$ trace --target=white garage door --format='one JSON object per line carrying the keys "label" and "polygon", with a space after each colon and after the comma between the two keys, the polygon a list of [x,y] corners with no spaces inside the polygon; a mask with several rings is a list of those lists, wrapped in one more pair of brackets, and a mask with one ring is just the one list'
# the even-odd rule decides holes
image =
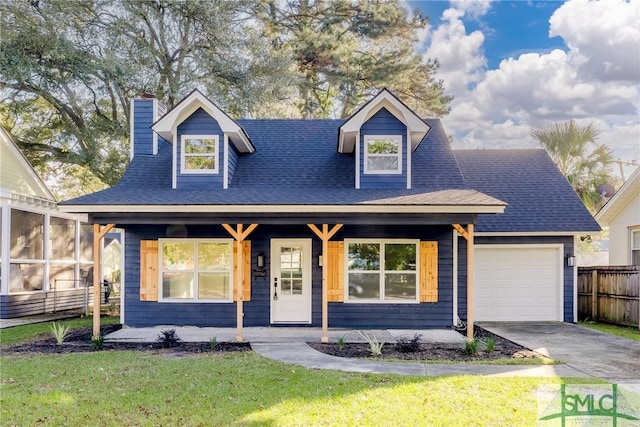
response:
{"label": "white garage door", "polygon": [[512,245],[476,245],[474,292],[475,320],[480,321],[539,321],[562,320],[562,278],[563,256],[562,246]]}

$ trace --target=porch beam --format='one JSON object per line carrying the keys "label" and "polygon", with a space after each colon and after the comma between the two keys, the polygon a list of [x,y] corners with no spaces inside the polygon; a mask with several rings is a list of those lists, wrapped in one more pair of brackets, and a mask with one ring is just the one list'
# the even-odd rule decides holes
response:
{"label": "porch beam", "polygon": [[328,290],[327,286],[328,266],[328,240],[332,237],[343,227],[343,224],[335,224],[329,231],[329,224],[322,224],[322,231],[314,224],[307,224],[310,229],[322,240],[322,255],[323,259],[322,268],[322,335],[321,342],[328,343]]}
{"label": "porch beam", "polygon": [[235,239],[236,252],[238,256],[235,264],[237,273],[234,278],[237,282],[236,290],[237,320],[236,342],[243,342],[243,302],[244,256],[245,256],[242,243],[259,224],[253,223],[248,226],[246,230],[244,230],[244,224],[237,224],[235,230],[230,224],[222,224],[223,228]]}
{"label": "porch beam", "polygon": [[468,224],[467,229],[468,236],[467,239],[467,338],[471,340],[474,338],[474,256],[475,252],[474,243],[474,224]]}
{"label": "porch beam", "polygon": [[106,234],[114,228],[115,224],[108,224],[102,229],[100,224],[94,224],[93,229],[94,233],[93,246],[94,261],[93,266],[93,319],[93,328],[92,337],[95,339],[100,336],[101,295],[102,286],[100,274],[101,272],[101,258],[102,240]]}

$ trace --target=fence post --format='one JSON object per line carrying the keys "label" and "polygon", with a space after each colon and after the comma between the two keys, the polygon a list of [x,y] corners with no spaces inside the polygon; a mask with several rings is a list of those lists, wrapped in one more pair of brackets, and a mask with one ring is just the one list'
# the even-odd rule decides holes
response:
{"label": "fence post", "polygon": [[592,272],[592,298],[591,317],[594,322],[598,319],[598,272],[595,267]]}

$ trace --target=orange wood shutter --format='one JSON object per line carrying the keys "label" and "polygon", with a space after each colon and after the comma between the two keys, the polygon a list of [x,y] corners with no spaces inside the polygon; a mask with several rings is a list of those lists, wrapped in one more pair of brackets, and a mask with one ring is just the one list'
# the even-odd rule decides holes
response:
{"label": "orange wood shutter", "polygon": [[328,241],[328,250],[327,259],[323,262],[327,262],[327,278],[328,302],[344,302],[344,242],[340,241]]}
{"label": "orange wood shutter", "polygon": [[424,242],[420,242],[420,302],[438,302],[438,242]]}
{"label": "orange wood shutter", "polygon": [[140,243],[140,301],[158,301],[158,283],[159,279],[158,274],[158,241],[142,240]]}
{"label": "orange wood shutter", "polygon": [[[243,274],[243,301],[250,301],[251,299],[251,242],[246,240],[242,242],[244,257],[244,263],[242,267],[244,269]],[[239,259],[236,248],[235,241],[233,245],[234,267],[234,279],[233,300],[237,302],[237,289],[238,277]]]}

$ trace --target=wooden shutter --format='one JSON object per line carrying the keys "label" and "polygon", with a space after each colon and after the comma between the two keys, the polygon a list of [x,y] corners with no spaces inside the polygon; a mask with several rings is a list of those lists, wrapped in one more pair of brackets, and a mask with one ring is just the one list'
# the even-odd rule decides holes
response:
{"label": "wooden shutter", "polygon": [[344,302],[344,242],[340,241],[328,241],[328,253],[325,260],[322,262],[327,262],[327,275],[328,297],[328,302]]}
{"label": "wooden shutter", "polygon": [[438,302],[438,242],[424,242],[420,242],[420,302]]}
{"label": "wooden shutter", "polygon": [[242,242],[244,257],[244,262],[242,266],[239,265],[239,257],[237,253],[237,246],[235,241],[233,245],[234,267],[233,281],[234,285],[233,292],[233,300],[237,302],[237,297],[238,269],[243,267],[243,301],[251,301],[251,261],[252,257],[251,250],[251,242],[246,240]]}
{"label": "wooden shutter", "polygon": [[159,279],[158,270],[158,241],[142,240],[140,243],[140,301],[158,301],[158,283]]}

